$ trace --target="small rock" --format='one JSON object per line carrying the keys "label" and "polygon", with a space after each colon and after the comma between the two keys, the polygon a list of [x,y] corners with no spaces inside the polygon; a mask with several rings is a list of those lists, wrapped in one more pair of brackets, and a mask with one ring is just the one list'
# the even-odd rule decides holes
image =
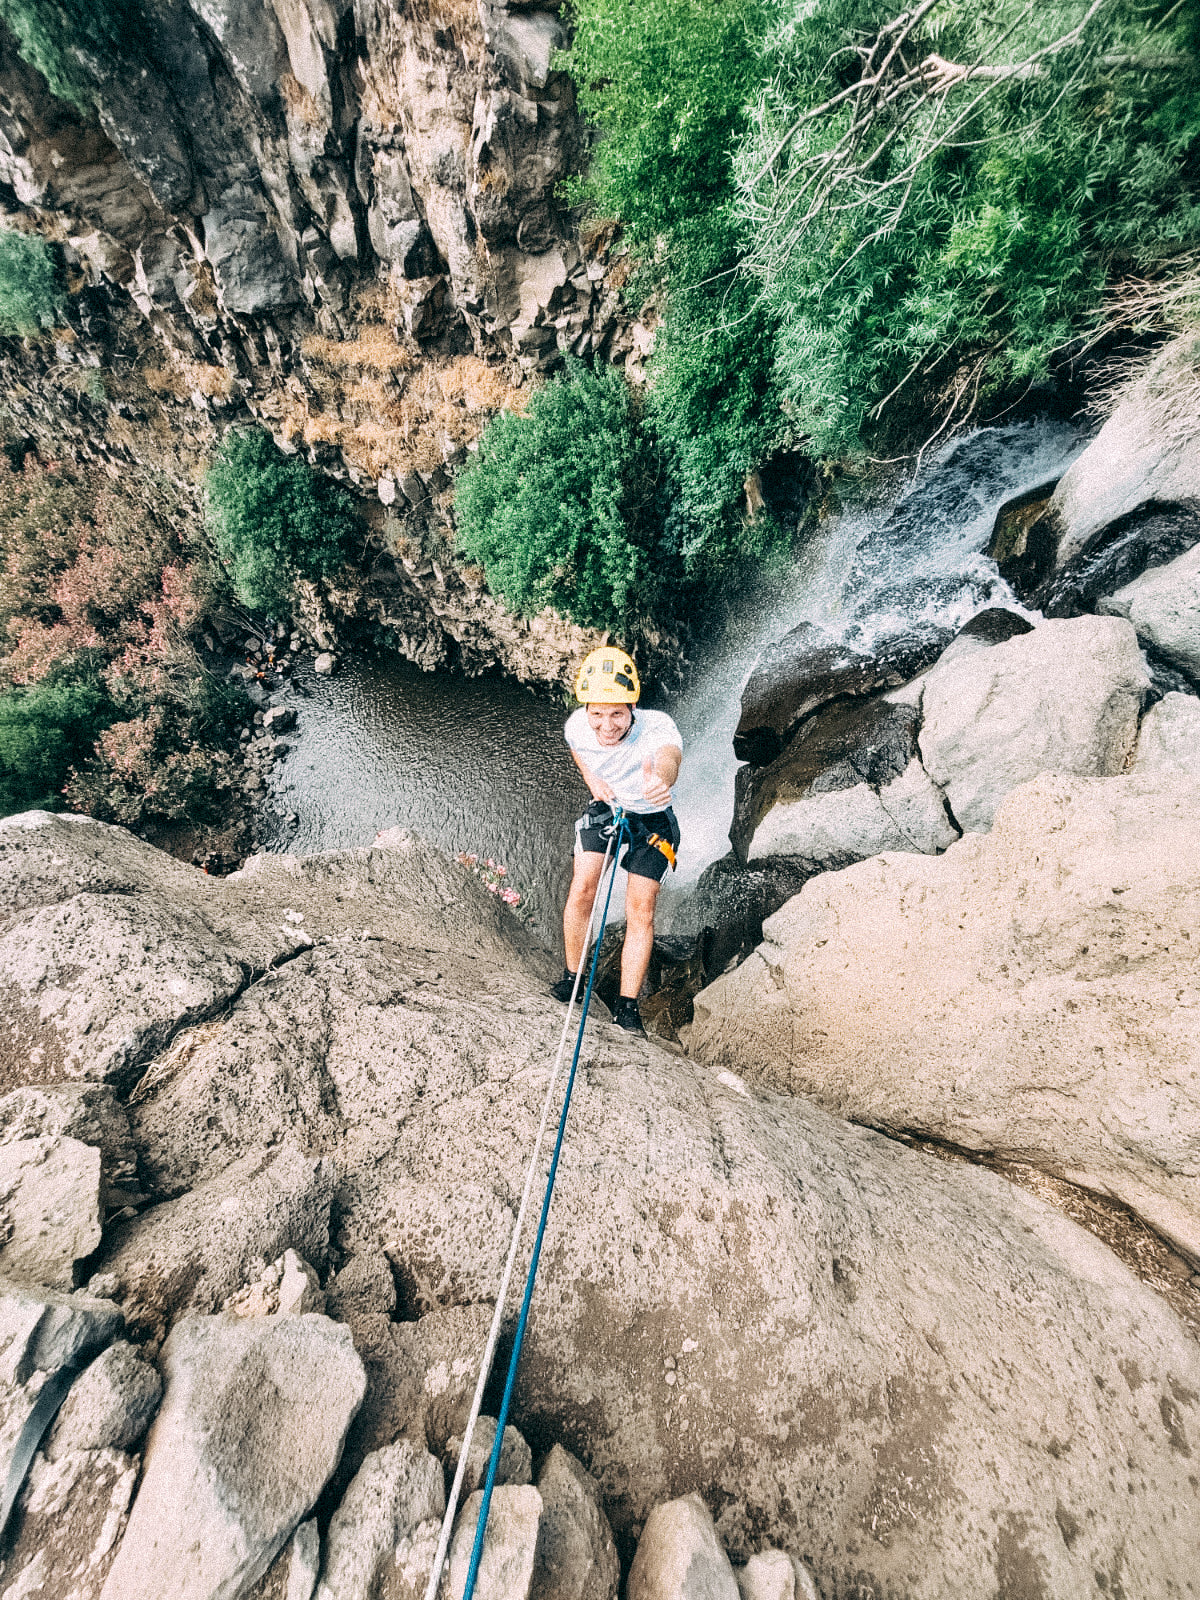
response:
{"label": "small rock", "polygon": [[137,1158],[131,1139],[128,1115],[109,1084],[59,1084],[19,1087],[0,1097],[0,1144],[42,1136],[66,1136],[100,1149],[104,1183],[127,1187],[137,1187]]}
{"label": "small rock", "polygon": [[4,1221],[4,1238],[0,1248],[0,1269],[9,1276],[68,1289],[72,1286],[74,1262],[93,1253],[101,1241],[101,1160],[99,1150],[69,1137],[41,1137],[0,1145],[0,1205]]}
{"label": "small rock", "polygon": [[263,718],[263,726],[274,733],[283,732],[293,727],[296,722],[296,712],[294,708],[276,704],[266,711]]}
{"label": "small rock", "polygon": [[710,1512],[699,1495],[693,1494],[656,1506],[648,1517],[629,1573],[628,1600],[740,1600],[739,1590],[730,1562],[718,1538]]}
{"label": "small rock", "polygon": [[434,1456],[405,1440],[368,1455],[352,1480],[329,1526],[322,1577],[317,1590],[317,1600],[372,1600],[381,1575],[393,1561],[398,1547],[424,1523],[439,1523],[446,1507],[442,1467]]}
{"label": "small rock", "polygon": [[1136,772],[1181,772],[1200,777],[1200,697],[1174,692],[1168,694],[1148,711],[1142,721],[1132,769]]}
{"label": "small rock", "polygon": [[334,669],[334,657],[329,651],[322,651],[314,658],[313,669],[318,675],[331,675]]}
{"label": "small rock", "polygon": [[156,1369],[143,1359],[130,1343],[119,1340],[100,1354],[73,1384],[43,1447],[47,1459],[56,1462],[71,1451],[113,1449],[127,1452],[139,1445],[161,1400],[162,1381]]}
{"label": "small rock", "polygon": [[94,1298],[113,1300],[119,1299],[122,1293],[123,1287],[122,1281],[116,1274],[109,1272],[98,1272],[90,1278],[87,1287],[87,1293]]}
{"label": "small rock", "polygon": [[311,1600],[319,1576],[321,1548],[319,1528],[314,1518],[300,1524],[295,1533],[292,1540],[285,1600]]}
{"label": "small rock", "polygon": [[0,1383],[21,1385],[36,1371],[51,1372],[108,1343],[122,1327],[123,1317],[119,1307],[81,1293],[68,1294],[49,1289],[32,1289],[0,1280]]}
{"label": "small rock", "polygon": [[[461,1498],[465,1498],[484,1484],[495,1440],[497,1419],[482,1414],[478,1419],[473,1433],[461,1490]],[[497,1470],[496,1485],[523,1485],[532,1482],[532,1456],[529,1445],[515,1427],[508,1425],[505,1429]],[[448,1441],[445,1453],[448,1468],[455,1472],[462,1446],[462,1436],[455,1436]]]}
{"label": "small rock", "polygon": [[614,1600],[621,1572],[609,1521],[603,1512],[597,1483],[573,1455],[557,1444],[550,1450],[536,1484],[544,1501],[529,1600]]}
{"label": "small rock", "polygon": [[126,1535],[105,1585],[102,1600],[205,1600],[242,1593],[263,1574],[292,1530],[315,1502],[338,1462],[348,1427],[365,1391],[365,1376],[346,1329],[319,1316],[243,1320],[220,1316],[187,1318],[170,1334],[162,1351],[167,1391],[146,1453],[144,1475]]}
{"label": "small rock", "polygon": [[751,1557],[745,1566],[734,1569],[741,1600],[820,1600],[812,1578],[802,1563],[796,1562],[786,1552],[776,1549],[769,1549]]}
{"label": "small rock", "polygon": [[354,1312],[378,1312],[390,1317],[396,1307],[396,1288],[390,1264],[383,1252],[363,1250],[353,1255],[336,1276],[327,1294],[329,1313],[344,1320]]}
{"label": "small rock", "polygon": [[[539,1491],[530,1485],[497,1487],[492,1496],[475,1591],[478,1600],[526,1600],[530,1592],[543,1502]],[[463,1600],[483,1494],[478,1490],[466,1500],[456,1524],[448,1556],[445,1581],[450,1600]]]}
{"label": "small rock", "polygon": [[279,1284],[278,1303],[278,1315],[291,1315],[324,1310],[324,1297],[320,1290],[318,1276],[314,1269],[291,1249],[287,1249],[282,1259],[282,1273]]}

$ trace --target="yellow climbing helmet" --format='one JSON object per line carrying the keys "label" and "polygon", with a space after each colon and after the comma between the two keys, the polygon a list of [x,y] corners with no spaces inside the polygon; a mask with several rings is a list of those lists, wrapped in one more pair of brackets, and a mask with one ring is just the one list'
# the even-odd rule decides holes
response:
{"label": "yellow climbing helmet", "polygon": [[640,682],[635,664],[626,652],[618,648],[606,646],[591,651],[581,665],[575,681],[575,696],[581,703],[634,704],[640,697]]}

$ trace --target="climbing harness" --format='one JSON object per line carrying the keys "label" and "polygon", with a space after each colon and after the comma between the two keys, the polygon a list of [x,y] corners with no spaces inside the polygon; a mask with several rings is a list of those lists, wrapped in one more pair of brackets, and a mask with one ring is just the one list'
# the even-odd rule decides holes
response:
{"label": "climbing harness", "polygon": [[[614,811],[612,832],[602,865],[601,884],[607,871],[609,878],[580,1016],[578,1029],[519,1317],[481,1501],[463,1600],[473,1599],[510,1404],[562,1147],[573,1088],[597,970],[622,841],[630,841],[630,826],[621,808]],[[564,1021],[499,1291],[427,1589],[425,1600],[436,1600],[464,1479],[469,1451],[495,1354],[507,1296],[549,1116],[555,1094],[584,963],[581,958]],[[584,956],[591,945],[595,913],[601,897],[596,893],[584,941]]]}

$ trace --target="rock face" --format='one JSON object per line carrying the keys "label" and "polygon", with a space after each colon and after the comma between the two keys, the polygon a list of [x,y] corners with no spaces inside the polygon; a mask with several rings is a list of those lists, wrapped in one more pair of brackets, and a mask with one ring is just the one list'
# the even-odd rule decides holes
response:
{"label": "rock face", "polygon": [[260,1577],[320,1493],[337,1464],[348,1426],[364,1395],[365,1378],[347,1330],[318,1315],[244,1320],[227,1317],[185,1319],[171,1334],[161,1353],[167,1391],[146,1448],[144,1472],[125,1537],[104,1586],[103,1600],[184,1600],[236,1595]]}
{"label": "rock face", "polygon": [[[179,1027],[202,1019],[241,991],[252,978],[304,947],[294,926],[226,917],[224,903],[204,876],[178,863],[148,866],[127,833],[82,819],[34,812],[0,820],[0,970],[3,974],[4,1021],[0,1024],[0,1083],[7,1087],[77,1078],[104,1080],[125,1076],[151,1059]],[[80,971],[91,976],[86,986],[78,981]]]}
{"label": "rock face", "polygon": [[1200,1171],[1192,1132],[1200,1105],[1193,1075],[1200,1048],[1194,917],[1200,910],[1200,866],[1190,839],[1200,786],[1182,775],[1149,773],[1101,781],[1044,776],[1011,794],[987,837],[968,837],[938,860],[889,855],[813,881],[766,924],[764,945],[746,963],[697,997],[692,1049],[703,1059],[804,1094],[874,1126],[916,1131],[968,1148],[1006,1153],[1123,1200],[1200,1262]]}
{"label": "rock face", "polygon": [[[385,628],[396,648],[428,668],[455,661],[474,673],[498,663],[526,678],[563,680],[583,634],[552,617],[517,619],[466,569],[446,560],[450,474],[509,392],[571,353],[600,356],[637,374],[654,329],[622,301],[630,262],[612,227],[581,234],[559,188],[587,155],[572,84],[552,63],[564,35],[555,0],[517,6],[455,1],[414,10],[396,0],[160,0],[121,41],[117,59],[80,51],[78,62],[95,115],[55,99],[6,26],[0,25],[4,117],[0,137],[0,182],[19,223],[53,242],[71,286],[64,312],[72,337],[47,350],[9,345],[0,358],[15,425],[39,441],[49,460],[76,450],[126,468],[130,461],[194,484],[228,424],[258,425],[360,494],[373,541],[361,580],[345,589],[330,584],[305,626],[324,652],[330,617],[349,616]],[[112,370],[120,348],[146,357],[136,390],[61,400],[51,369]]]}
{"label": "rock face", "polygon": [[[1200,1417],[1200,1351],[1174,1313],[1091,1236],[990,1172],[942,1163],[830,1116],[808,1100],[774,1095],[608,1028],[596,1028],[581,1064],[511,1418],[530,1441],[561,1441],[595,1476],[616,1537],[630,1539],[662,1500],[698,1491],[716,1511],[718,1536],[738,1561],[771,1544],[804,1554],[825,1597],[891,1592],[911,1600],[1000,1592],[1014,1570],[1065,1600],[1093,1600],[1098,1572],[1131,1594],[1183,1593],[1197,1562],[1197,1492],[1191,1457]],[[273,927],[286,907],[302,914],[314,946],[232,1000],[217,1030],[142,1083],[134,1132],[157,1203],[134,1226],[224,1180],[292,1128],[307,1154],[335,1169],[330,1248],[341,1262],[387,1250],[403,1323],[367,1309],[320,1359],[314,1404],[299,1358],[276,1374],[266,1353],[326,1322],[315,1316],[182,1318],[164,1345],[168,1390],[147,1444],[146,1473],[106,1595],[189,1595],[200,1581],[247,1583],[309,1512],[361,1389],[347,1340],[396,1329],[421,1368],[377,1450],[404,1433],[418,1451],[460,1433],[562,1018],[541,987],[554,970],[465,872],[409,838],[392,847],[295,862],[277,858],[207,887],[231,921]],[[539,1489],[507,1487],[523,1530],[510,1572],[533,1585]],[[259,1350],[277,1391],[235,1361],[201,1384],[207,1330],[222,1349]],[[154,1540],[170,1527],[215,1528],[197,1557],[155,1557]],[[180,1316],[195,1287],[186,1271],[159,1293],[164,1321]],[[1167,1078],[1191,1013],[1176,1003],[1161,1051]],[[150,878],[177,868],[125,838],[119,847]],[[253,1455],[260,1461],[235,1509],[226,1486]],[[278,1447],[303,1415],[303,1453]],[[78,824],[101,858],[111,832]],[[64,972],[65,1005],[89,975]],[[43,823],[21,832],[34,864]],[[366,1296],[387,1300],[379,1274],[367,1274]],[[938,869],[938,859],[902,856],[907,868]],[[1135,777],[1106,785],[1135,795]]]}
{"label": "rock face", "polygon": [[1152,568],[1136,580],[1100,602],[1101,612],[1127,618],[1133,625],[1139,638],[1184,671],[1191,679],[1200,681],[1200,549],[1199,545],[1166,565]]}
{"label": "rock face", "polygon": [[[1155,374],[1152,370],[1145,381],[1129,392],[1086,450],[1070,466],[1059,483],[1049,505],[1056,538],[1052,565],[1061,569],[1099,531],[1151,502],[1200,510],[1200,431],[1164,425],[1162,409],[1154,400]],[[1187,358],[1185,349],[1165,350],[1157,365],[1160,374],[1177,358]]]}
{"label": "rock face", "polygon": [[1088,618],[1052,622],[989,649],[944,659],[925,678],[919,750],[929,777],[943,790],[955,820],[964,830],[979,831],[990,828],[999,801],[1013,788],[1044,770],[1100,777],[1122,772],[1133,751],[1142,699],[1151,685],[1132,629],[1116,619]]}

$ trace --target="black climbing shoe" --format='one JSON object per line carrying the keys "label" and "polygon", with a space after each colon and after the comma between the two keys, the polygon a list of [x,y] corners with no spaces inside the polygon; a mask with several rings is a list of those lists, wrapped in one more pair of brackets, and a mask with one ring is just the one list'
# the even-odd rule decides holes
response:
{"label": "black climbing shoe", "polygon": [[570,1002],[574,990],[577,976],[564,966],[563,975],[559,980],[550,986],[550,993],[553,998],[562,1002]]}
{"label": "black climbing shoe", "polygon": [[645,1037],[645,1031],[640,1016],[638,1001],[634,998],[619,996],[615,1003],[612,1012],[612,1021],[618,1027],[629,1033]]}

